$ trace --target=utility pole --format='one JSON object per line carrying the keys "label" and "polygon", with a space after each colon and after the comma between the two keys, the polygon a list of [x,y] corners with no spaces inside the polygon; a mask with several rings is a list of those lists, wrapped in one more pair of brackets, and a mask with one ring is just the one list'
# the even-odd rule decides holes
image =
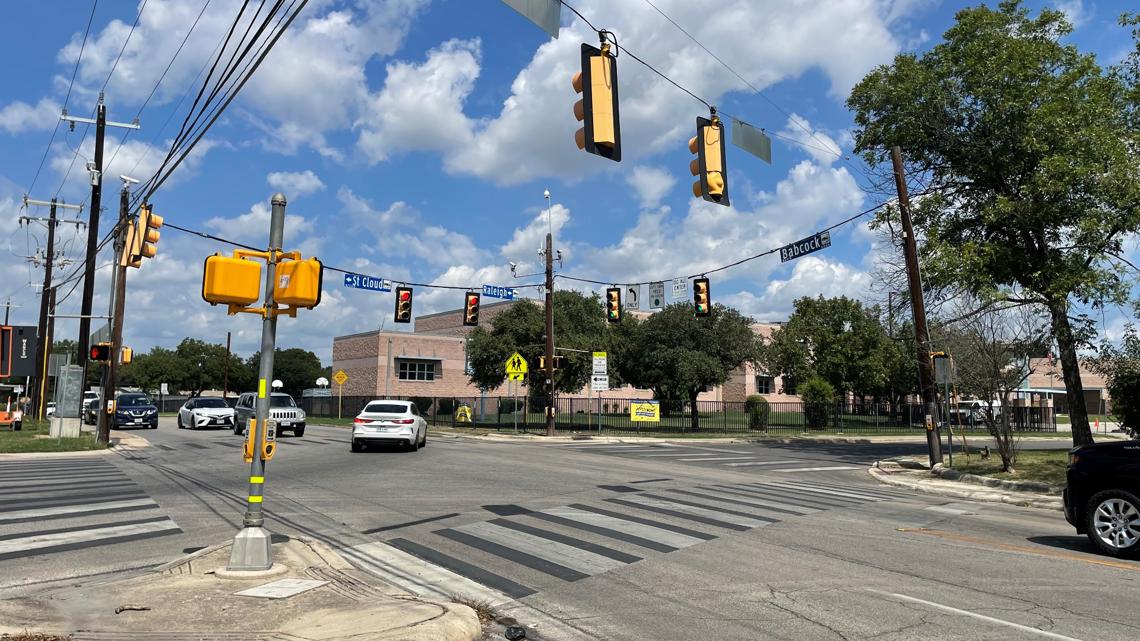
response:
{"label": "utility pole", "polygon": [[545,244],[545,284],[546,288],[545,297],[545,376],[548,395],[546,418],[546,426],[547,436],[555,436],[554,357],[553,317],[553,253],[552,228],[549,191],[545,191],[544,196],[546,200],[548,219],[548,231]]}
{"label": "utility pole", "polygon": [[273,566],[270,533],[263,528],[264,520],[262,511],[263,491],[265,479],[265,462],[262,457],[261,446],[267,426],[271,390],[266,390],[273,378],[276,322],[274,294],[275,272],[283,242],[286,200],[282,193],[272,195],[271,221],[269,243],[269,256],[266,270],[260,363],[256,404],[256,421],[249,435],[253,442],[253,454],[250,473],[248,502],[243,518],[243,529],[234,537],[227,569],[231,571],[268,570]]}
{"label": "utility pole", "polygon": [[55,228],[63,222],[79,225],[77,221],[60,221],[57,217],[58,208],[81,210],[80,206],[60,203],[54,198],[49,201],[32,200],[25,196],[23,200],[25,205],[49,206],[49,218],[21,216],[20,223],[35,221],[46,223],[48,231],[44,263],[45,267],[37,331],[39,338],[36,354],[36,375],[39,380],[33,389],[29,390],[33,403],[34,412],[37,419],[42,419],[46,405],[44,397],[46,392],[48,354],[50,349],[48,326],[48,314],[53,295],[52,284],[52,273],[55,260]]}
{"label": "utility pole", "polygon": [[86,254],[78,339],[78,364],[84,368],[84,382],[86,379],[86,367],[88,358],[90,325],[99,233],[99,220],[101,212],[101,194],[105,131],[107,126],[138,130],[140,127],[137,119],[131,123],[108,122],[106,118],[106,107],[104,103],[104,95],[100,93],[96,111],[96,119],[69,116],[65,110],[60,118],[71,123],[72,128],[77,123],[94,124],[96,128],[94,162],[88,164],[92,185],[90,201],[88,238]]}
{"label": "utility pole", "polygon": [[904,236],[904,254],[916,336],[920,391],[925,408],[925,423],[927,438],[929,461],[932,467],[942,461],[941,444],[937,430],[938,410],[935,401],[936,392],[930,342],[926,322],[926,315],[915,241],[911,218],[911,210],[900,147],[894,146],[891,151],[894,174],[898,196],[900,213]]}
{"label": "utility pole", "polygon": [[114,401],[117,384],[117,367],[122,347],[122,332],[124,317],[126,280],[127,268],[123,256],[126,249],[126,241],[129,224],[129,182],[124,178],[125,183],[121,191],[119,217],[115,230],[114,255],[116,260],[113,265],[112,286],[112,294],[109,307],[111,338],[110,360],[105,369],[103,392],[104,408],[99,412],[97,435],[97,443],[105,444],[109,442],[109,435],[113,414],[109,410],[114,407],[110,402]]}

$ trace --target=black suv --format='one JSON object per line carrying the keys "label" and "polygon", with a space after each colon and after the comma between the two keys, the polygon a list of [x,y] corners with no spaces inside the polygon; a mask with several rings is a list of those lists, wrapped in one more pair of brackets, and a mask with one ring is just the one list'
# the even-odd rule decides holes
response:
{"label": "black suv", "polygon": [[1079,534],[1086,534],[1093,544],[1103,552],[1113,556],[1132,557],[1140,555],[1140,441],[1124,441],[1081,446],[1070,451],[1067,472],[1067,485],[1063,493],[1064,508],[1066,520],[1075,527]]}
{"label": "black suv", "polygon": [[158,429],[158,409],[145,394],[124,392],[116,396],[114,421],[112,426],[117,429],[130,426],[146,427],[150,429]]}

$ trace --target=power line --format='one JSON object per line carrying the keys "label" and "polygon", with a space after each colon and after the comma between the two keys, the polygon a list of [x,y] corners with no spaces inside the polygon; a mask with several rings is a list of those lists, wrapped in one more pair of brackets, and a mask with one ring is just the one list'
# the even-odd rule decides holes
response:
{"label": "power line", "polygon": [[112,76],[115,71],[120,60],[132,36],[134,31],[138,24],[149,0],[143,0],[135,19],[121,48],[100,90],[101,95],[106,89]]}

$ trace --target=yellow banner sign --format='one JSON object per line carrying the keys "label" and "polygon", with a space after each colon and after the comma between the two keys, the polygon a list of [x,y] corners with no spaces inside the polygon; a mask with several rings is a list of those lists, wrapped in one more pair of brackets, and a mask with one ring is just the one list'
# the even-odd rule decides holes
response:
{"label": "yellow banner sign", "polygon": [[631,402],[630,407],[630,417],[633,422],[660,422],[660,406],[658,401],[645,401],[643,402]]}

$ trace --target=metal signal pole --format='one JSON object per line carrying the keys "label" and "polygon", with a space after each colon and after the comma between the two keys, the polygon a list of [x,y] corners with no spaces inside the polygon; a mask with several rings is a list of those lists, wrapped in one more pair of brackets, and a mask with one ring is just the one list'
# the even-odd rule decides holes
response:
{"label": "metal signal pole", "polygon": [[555,436],[554,367],[553,307],[552,295],[553,291],[553,266],[552,227],[549,190],[543,194],[546,200],[548,217],[548,231],[545,244],[545,323],[546,327],[545,354],[545,374],[548,397],[546,416],[547,436]]}
{"label": "metal signal pole", "polygon": [[930,342],[926,321],[926,315],[915,241],[911,218],[911,209],[900,147],[893,146],[891,153],[904,237],[904,254],[916,336],[920,391],[925,408],[925,422],[930,466],[942,462],[941,444],[937,430],[938,410],[935,400],[936,392]]}

